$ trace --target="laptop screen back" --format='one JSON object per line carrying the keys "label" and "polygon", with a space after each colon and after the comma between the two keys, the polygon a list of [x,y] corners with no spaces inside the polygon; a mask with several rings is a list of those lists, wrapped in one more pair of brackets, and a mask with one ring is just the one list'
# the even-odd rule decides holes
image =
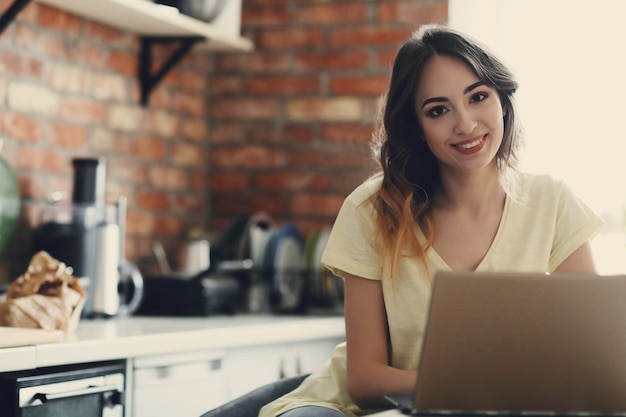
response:
{"label": "laptop screen back", "polygon": [[440,273],[435,278],[428,325],[422,351],[413,406],[420,409],[527,411],[540,410],[572,412],[584,411],[611,412],[626,412],[626,277],[565,274]]}

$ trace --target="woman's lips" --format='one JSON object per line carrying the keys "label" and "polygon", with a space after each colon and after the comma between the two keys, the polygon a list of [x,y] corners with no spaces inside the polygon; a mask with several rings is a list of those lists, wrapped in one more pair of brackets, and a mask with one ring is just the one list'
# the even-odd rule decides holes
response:
{"label": "woman's lips", "polygon": [[483,148],[486,141],[486,135],[483,135],[453,144],[452,143],[452,147],[459,152],[466,155],[475,153],[479,151]]}

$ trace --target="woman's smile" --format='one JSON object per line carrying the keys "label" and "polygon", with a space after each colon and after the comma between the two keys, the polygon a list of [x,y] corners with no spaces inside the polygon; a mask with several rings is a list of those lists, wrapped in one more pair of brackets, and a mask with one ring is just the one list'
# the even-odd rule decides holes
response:
{"label": "woman's smile", "polygon": [[480,151],[484,146],[487,139],[487,134],[479,136],[464,141],[453,144],[451,146],[460,153],[466,155],[472,154]]}

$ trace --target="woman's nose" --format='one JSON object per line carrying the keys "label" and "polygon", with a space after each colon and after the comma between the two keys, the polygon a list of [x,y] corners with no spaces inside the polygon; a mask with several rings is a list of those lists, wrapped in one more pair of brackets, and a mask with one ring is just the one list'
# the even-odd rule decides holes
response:
{"label": "woman's nose", "polygon": [[471,112],[466,109],[461,109],[457,111],[457,117],[455,127],[455,133],[460,134],[471,134],[477,125],[477,123]]}

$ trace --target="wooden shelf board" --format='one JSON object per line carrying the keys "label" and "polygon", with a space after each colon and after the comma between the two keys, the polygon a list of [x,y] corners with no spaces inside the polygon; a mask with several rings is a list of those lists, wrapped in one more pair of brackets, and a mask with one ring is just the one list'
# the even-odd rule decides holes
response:
{"label": "wooden shelf board", "polygon": [[248,38],[228,36],[210,24],[181,14],[171,8],[158,5],[146,0],[35,0],[41,3],[58,8],[112,27],[120,29],[142,36],[199,36],[207,38],[207,41],[199,45],[200,48],[214,50],[227,50],[247,52],[253,50],[253,44]]}

